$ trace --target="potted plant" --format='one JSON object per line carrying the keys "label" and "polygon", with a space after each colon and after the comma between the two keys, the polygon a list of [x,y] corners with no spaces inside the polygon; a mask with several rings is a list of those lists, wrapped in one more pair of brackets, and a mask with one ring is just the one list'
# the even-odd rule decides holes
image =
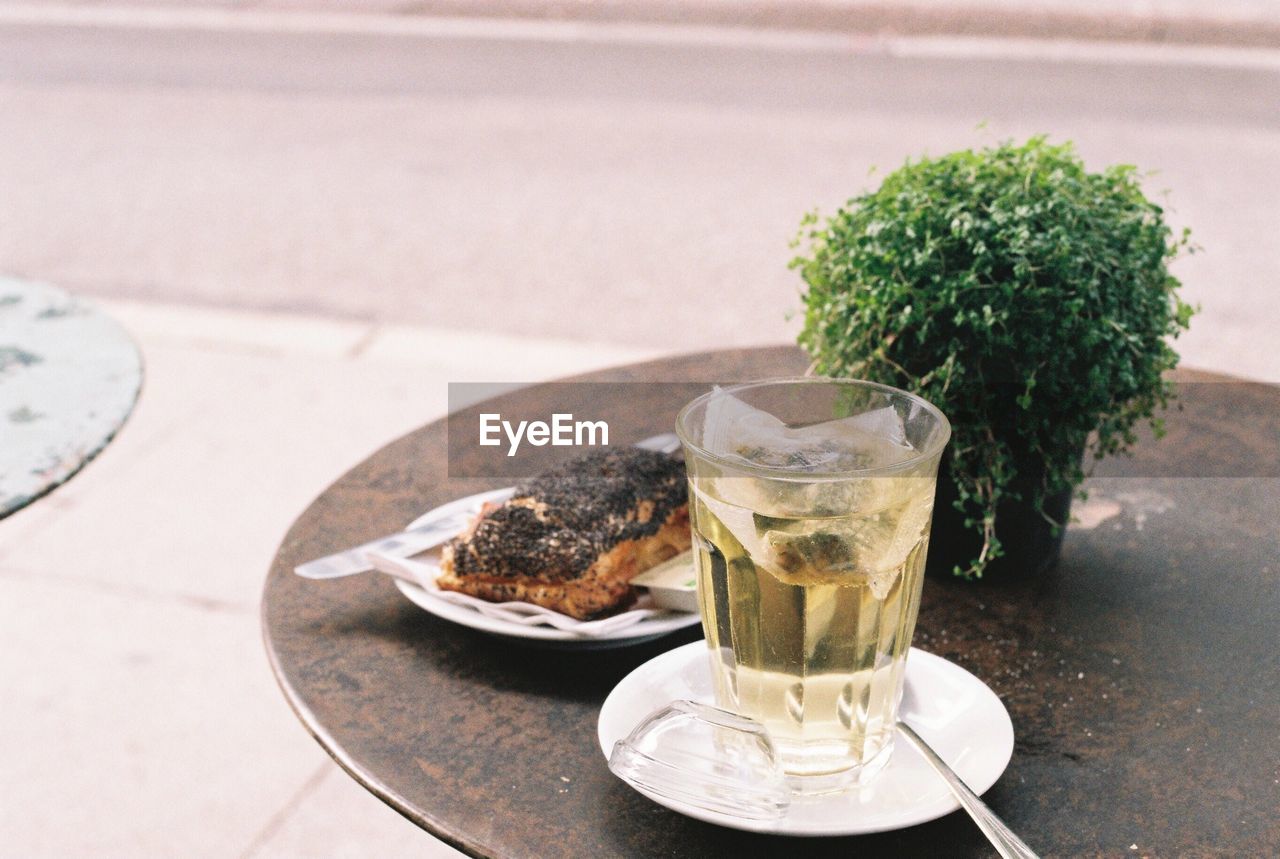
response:
{"label": "potted plant", "polygon": [[1162,432],[1158,413],[1173,395],[1165,374],[1179,359],[1167,341],[1186,329],[1194,310],[1177,296],[1180,284],[1166,264],[1189,246],[1188,232],[1173,236],[1160,207],[1143,195],[1135,168],[1123,165],[1089,173],[1069,142],[1058,146],[1038,136],[1025,142],[911,161],[825,220],[806,216],[793,263],[804,279],[804,326],[799,338],[819,374],[875,380],[908,389],[940,405],[953,423],[953,438],[941,472],[929,563],[965,576],[1041,571],[1056,562],[1073,492],[1083,482],[1085,451],[1097,458],[1123,451],[1135,441],[1134,428],[1145,420]]}

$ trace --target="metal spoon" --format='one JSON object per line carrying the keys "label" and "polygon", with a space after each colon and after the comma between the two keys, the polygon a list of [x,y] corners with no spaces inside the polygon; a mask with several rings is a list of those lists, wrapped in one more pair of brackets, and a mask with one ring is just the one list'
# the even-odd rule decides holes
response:
{"label": "metal spoon", "polygon": [[898,731],[910,742],[944,779],[961,805],[1004,859],[1038,859],[1037,855],[963,782],[943,759],[906,723],[899,721],[895,724]]}

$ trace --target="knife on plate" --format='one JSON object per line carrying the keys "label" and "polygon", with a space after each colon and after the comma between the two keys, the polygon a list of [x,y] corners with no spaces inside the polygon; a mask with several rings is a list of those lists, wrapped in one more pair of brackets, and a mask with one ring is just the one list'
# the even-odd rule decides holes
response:
{"label": "knife on plate", "polygon": [[[473,512],[459,510],[431,520],[415,528],[379,538],[349,549],[302,564],[294,568],[295,574],[310,579],[332,579],[372,571],[374,566],[369,559],[370,552],[396,557],[407,558],[446,542],[463,530],[474,516]],[[680,448],[680,442],[673,432],[647,438],[636,443],[634,447],[672,454]]]}

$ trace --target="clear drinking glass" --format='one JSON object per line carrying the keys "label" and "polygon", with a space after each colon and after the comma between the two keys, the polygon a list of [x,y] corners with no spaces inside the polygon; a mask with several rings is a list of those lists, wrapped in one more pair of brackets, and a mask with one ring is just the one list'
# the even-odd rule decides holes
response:
{"label": "clear drinking glass", "polygon": [[691,402],[679,415],[676,426],[686,454],[700,606],[718,706],[761,723],[775,744],[783,769],[796,793],[822,793],[865,782],[884,766],[891,753],[906,659],[918,611],[939,460],[951,432],[948,421],[937,408],[917,396],[887,386],[857,381],[805,378],[762,382],[717,389]]}

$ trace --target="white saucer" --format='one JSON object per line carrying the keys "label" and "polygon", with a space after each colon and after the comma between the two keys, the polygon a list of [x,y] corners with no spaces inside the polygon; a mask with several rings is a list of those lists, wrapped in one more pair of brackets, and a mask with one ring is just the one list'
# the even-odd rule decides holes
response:
{"label": "white saucer", "polygon": [[[698,624],[700,620],[698,613],[667,611],[640,620],[621,629],[589,636],[548,626],[522,624],[487,615],[475,608],[450,602],[440,598],[425,587],[397,578],[394,583],[406,597],[428,612],[445,620],[489,634],[551,648],[592,650],[615,648],[643,643]],[[508,488],[481,493],[456,500],[429,511],[409,525],[409,529],[418,528],[436,519],[461,512],[476,514],[485,502],[500,502],[511,496],[512,489]],[[439,551],[435,550],[418,558],[427,576],[439,574]]]}
{"label": "white saucer", "polygon": [[[942,779],[907,742],[899,737],[888,765],[869,785],[839,794],[795,800],[781,820],[749,820],[699,808],[636,788],[652,800],[672,810],[703,821],[741,830],[799,836],[831,836],[864,834],[902,828],[933,820],[960,808]],[[960,667],[936,655],[912,648],[908,660],[901,718],[918,732],[978,795],[994,785],[1011,760],[1014,742],[1012,723],[1002,702],[984,683]],[[601,708],[597,736],[605,756],[647,715],[673,700],[683,699],[714,703],[705,641],[697,641],[661,654],[632,671],[612,690]]]}

